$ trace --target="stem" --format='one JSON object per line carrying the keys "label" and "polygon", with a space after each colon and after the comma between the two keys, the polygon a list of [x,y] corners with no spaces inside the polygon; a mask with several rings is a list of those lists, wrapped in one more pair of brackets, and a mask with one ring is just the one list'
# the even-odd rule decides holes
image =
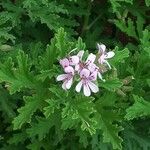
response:
{"label": "stem", "polygon": [[87,26],[87,30],[89,30],[98,20],[102,15],[101,13],[97,18],[96,16],[96,18],[92,23]]}
{"label": "stem", "polygon": [[88,0],[87,9],[87,15],[85,15],[84,20],[83,28],[82,29],[81,36],[82,38],[85,34],[86,29],[87,30],[89,20],[91,8],[91,0]]}

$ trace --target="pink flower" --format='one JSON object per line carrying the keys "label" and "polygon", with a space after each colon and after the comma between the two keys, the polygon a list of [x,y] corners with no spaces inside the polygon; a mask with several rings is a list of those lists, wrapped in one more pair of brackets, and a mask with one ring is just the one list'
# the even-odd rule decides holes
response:
{"label": "pink flower", "polygon": [[92,62],[93,64],[96,58],[96,55],[95,55],[91,53],[89,55],[85,62],[82,62],[82,58],[84,53],[84,51],[80,51],[78,54],[78,56],[80,59],[79,63],[75,66],[75,70],[79,72],[80,74],[80,72],[83,68],[87,68],[89,64],[90,65]]}
{"label": "pink flower", "polygon": [[85,96],[90,96],[91,94],[91,90],[93,93],[97,93],[99,91],[99,87],[98,89],[97,85],[95,85],[92,81],[96,80],[95,79],[95,74],[90,74],[90,71],[88,69],[84,69],[80,72],[80,76],[81,80],[76,86],[76,91],[79,92],[81,91],[82,85],[83,87],[83,92]]}
{"label": "pink flower", "polygon": [[62,59],[59,61],[59,62],[63,68],[70,66],[69,65],[69,60],[66,58]]}
{"label": "pink flower", "polygon": [[95,75],[95,80],[97,80],[97,76],[103,81],[105,81],[102,77],[99,67],[97,66],[93,63],[92,63],[88,65],[88,70]]}
{"label": "pink flower", "polygon": [[68,57],[70,58],[65,58],[61,60],[60,61],[61,66],[64,68],[70,66],[74,66],[78,64],[79,62],[79,57],[75,55],[73,56]]}
{"label": "pink flower", "polygon": [[55,80],[59,81],[63,81],[62,88],[65,90],[70,89],[73,83],[74,71],[73,67],[70,66],[66,67],[65,66],[64,70],[66,74],[62,74],[56,77],[58,78]]}
{"label": "pink flower", "polygon": [[79,63],[75,66],[75,70],[79,72],[83,69],[82,56],[83,58],[84,51],[82,50],[80,51],[79,51],[77,55],[79,59]]}
{"label": "pink flower", "polygon": [[111,58],[116,54],[112,51],[108,52],[106,52],[106,46],[103,44],[99,45],[101,44],[97,44],[100,56],[98,60],[99,63],[102,64],[107,64],[110,69],[111,69],[111,67],[107,60],[107,59]]}

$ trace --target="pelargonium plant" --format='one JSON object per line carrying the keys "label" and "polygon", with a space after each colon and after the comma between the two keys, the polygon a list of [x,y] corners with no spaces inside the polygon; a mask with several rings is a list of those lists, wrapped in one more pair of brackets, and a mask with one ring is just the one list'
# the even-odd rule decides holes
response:
{"label": "pelargonium plant", "polygon": [[83,87],[83,92],[85,96],[90,96],[92,91],[94,93],[95,93],[99,92],[99,88],[97,84],[96,85],[98,78],[103,81],[105,82],[105,79],[103,79],[102,74],[108,70],[109,69],[111,69],[111,65],[109,63],[107,59],[111,58],[116,54],[112,51],[107,52],[106,50],[106,46],[103,44],[97,44],[98,50],[97,54],[96,55],[92,53],[89,54],[86,60],[83,59],[84,52],[85,51],[81,50],[75,55],[71,56],[70,54],[76,50],[77,49],[72,50],[67,57],[60,60],[60,62],[59,62],[63,69],[63,74],[57,76],[57,81],[61,81],[63,82],[62,87],[65,90],[69,90],[73,84],[74,82],[78,82],[75,88],[76,92],[80,92]]}

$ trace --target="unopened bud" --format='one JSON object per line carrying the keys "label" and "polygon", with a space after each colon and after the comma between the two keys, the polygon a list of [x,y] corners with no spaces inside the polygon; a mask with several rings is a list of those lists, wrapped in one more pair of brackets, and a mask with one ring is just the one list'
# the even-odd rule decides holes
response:
{"label": "unopened bud", "polygon": [[124,81],[122,81],[124,85],[129,85],[127,84],[131,83],[134,78],[133,76],[129,76],[124,79],[122,80]]}

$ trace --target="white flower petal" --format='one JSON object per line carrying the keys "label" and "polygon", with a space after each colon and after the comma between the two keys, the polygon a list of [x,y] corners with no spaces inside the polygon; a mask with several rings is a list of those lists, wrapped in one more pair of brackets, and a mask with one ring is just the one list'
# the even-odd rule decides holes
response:
{"label": "white flower petal", "polygon": [[79,57],[77,56],[72,56],[69,58],[70,64],[71,65],[75,65],[79,63]]}
{"label": "white flower petal", "polygon": [[66,85],[67,81],[65,81],[64,83],[63,81],[62,88],[65,90],[67,90]]}
{"label": "white flower petal", "polygon": [[91,94],[91,92],[89,86],[85,84],[84,86],[83,84],[83,91],[85,96],[90,96]]}
{"label": "white flower petal", "polygon": [[91,53],[90,53],[86,61],[86,62],[93,63],[94,63],[95,59],[96,59],[96,55],[95,55]]}
{"label": "white flower petal", "polygon": [[74,74],[74,71],[73,67],[69,66],[67,67],[65,67],[64,70],[66,73],[70,73]]}
{"label": "white flower petal", "polygon": [[57,81],[61,81],[64,80],[67,76],[67,74],[60,74],[62,75],[58,75],[56,79]]}
{"label": "white flower petal", "polygon": [[75,71],[79,71],[80,67],[80,65],[78,63],[75,67]]}
{"label": "white flower petal", "polygon": [[89,80],[88,84],[92,92],[97,93],[99,90],[98,86],[93,83],[90,81]]}
{"label": "white flower petal", "polygon": [[98,67],[94,64],[92,63],[91,62],[88,66],[88,68],[90,71],[91,72],[95,71]]}
{"label": "white flower petal", "polygon": [[73,83],[73,78],[72,78],[66,82],[66,89],[70,89]]}
{"label": "white flower petal", "polygon": [[97,44],[99,52],[100,53],[104,53],[106,49],[106,46],[103,44]]}
{"label": "white flower petal", "polygon": [[83,56],[84,52],[84,50],[80,50],[82,51],[79,51],[77,55],[79,58],[81,60]]}
{"label": "white flower petal", "polygon": [[105,58],[111,58],[116,54],[112,51],[108,52],[106,55],[105,53]]}
{"label": "white flower petal", "polygon": [[81,91],[82,85],[83,84],[82,81],[82,79],[76,86],[76,91],[79,92]]}

